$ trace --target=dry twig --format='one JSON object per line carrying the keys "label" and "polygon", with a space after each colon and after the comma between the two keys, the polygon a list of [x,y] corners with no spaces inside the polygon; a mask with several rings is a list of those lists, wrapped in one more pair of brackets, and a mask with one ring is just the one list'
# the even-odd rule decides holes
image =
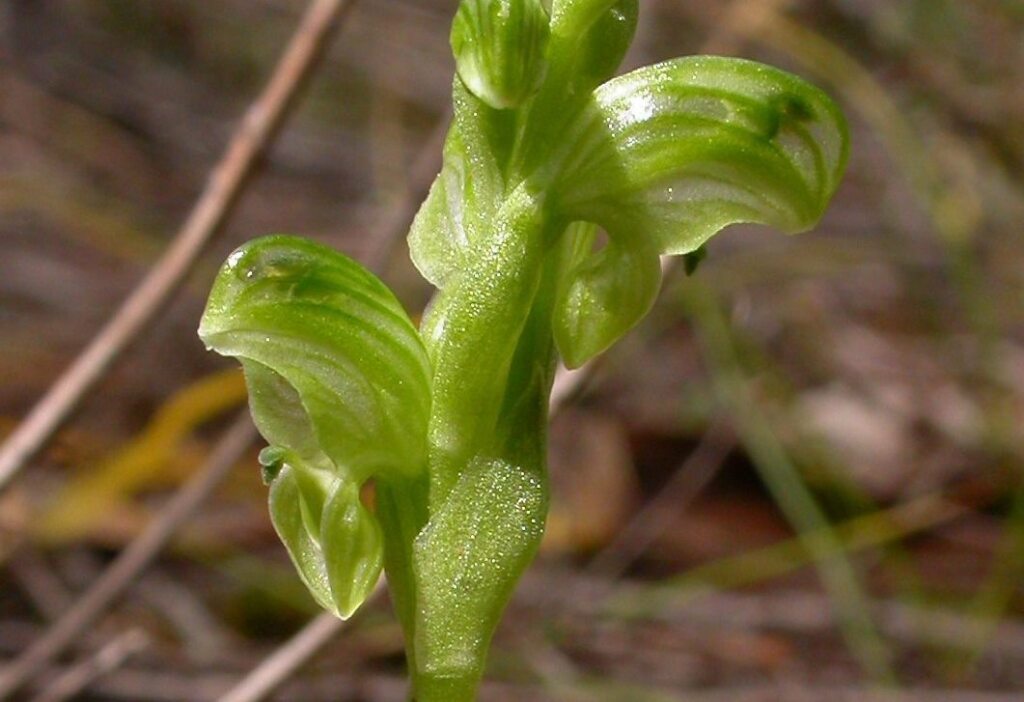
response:
{"label": "dry twig", "polygon": [[4,488],[45,444],[115,360],[165,305],[187,274],[203,249],[217,232],[238,199],[255,162],[272,140],[306,78],[327,44],[342,15],[353,5],[352,0],[313,0],[264,91],[248,110],[221,160],[210,175],[203,193],[165,254],[87,347],[49,389],[0,448],[0,491]]}
{"label": "dry twig", "polygon": [[[346,622],[326,612],[317,616],[306,625],[293,637],[257,666],[254,670],[223,696],[217,702],[255,702],[264,698],[292,675],[343,628]],[[371,597],[376,597],[382,588],[383,579],[381,579]]]}
{"label": "dry twig", "polygon": [[17,581],[23,593],[46,620],[55,620],[72,602],[72,595],[56,573],[52,570],[39,553],[29,549],[23,549],[7,563],[13,581]]}
{"label": "dry twig", "polygon": [[145,632],[137,628],[132,628],[115,638],[86,660],[70,668],[58,677],[40,694],[34,698],[31,702],[62,702],[73,698],[95,680],[120,667],[123,663],[148,645],[149,639]]}
{"label": "dry twig", "polygon": [[665,532],[677,516],[684,511],[712,480],[735,444],[735,438],[720,420],[710,427],[692,453],[676,468],[668,482],[659,492],[619,533],[614,539],[591,560],[587,567],[588,572],[609,577],[618,577]]}
{"label": "dry twig", "polygon": [[246,410],[220,441],[208,459],[185,485],[178,491],[151,525],[124,550],[89,590],[76,600],[74,605],[39,638],[11,663],[0,671],[0,700],[5,699],[38,673],[40,669],[68,646],[132,584],[141,572],[159,553],[184,521],[188,519],[224,478],[256,436]]}
{"label": "dry twig", "polygon": [[[155,556],[180,522],[167,523],[168,528],[160,544],[152,541],[154,548],[145,559],[135,559],[121,571],[132,571],[131,577],[113,580],[112,572],[133,549],[147,536],[148,532],[131,545],[72,610],[6,671],[0,675],[0,699],[5,694],[7,675],[19,673],[18,663],[30,663],[33,670],[49,660],[72,641],[80,630],[107,607],[113,600]],[[239,683],[229,695],[242,695],[237,699],[249,699],[245,695],[263,695],[278,685],[343,626],[343,622],[332,617],[322,616],[315,619],[292,640]],[[418,199],[440,167],[440,153],[448,121],[447,115],[441,121],[412,166],[411,184],[401,204],[387,220],[382,228],[386,234],[376,238],[367,255],[367,265],[379,269],[384,266],[395,242],[405,230],[418,205]],[[201,469],[197,477],[205,477],[203,493],[197,496],[196,507],[216,486],[226,473],[213,474],[208,466]],[[10,684],[21,685],[33,672],[27,669],[16,678],[12,675]],[[73,616],[91,594],[95,603],[85,612]],[[246,426],[246,445],[254,438],[250,423],[244,418],[239,421]],[[179,499],[190,489],[187,485],[175,499]],[[173,503],[168,506],[165,515],[175,507]],[[102,597],[93,594],[100,589]],[[39,651],[29,659],[34,649]],[[230,435],[223,440],[228,443]]]}
{"label": "dry twig", "polygon": [[376,229],[384,235],[375,237],[363,258],[363,263],[373,270],[382,273],[398,240],[404,235],[417,211],[427,189],[436,175],[440,170],[442,162],[442,151],[451,116],[450,108],[442,117],[420,150],[410,169],[407,185],[397,206],[389,210],[388,214]]}

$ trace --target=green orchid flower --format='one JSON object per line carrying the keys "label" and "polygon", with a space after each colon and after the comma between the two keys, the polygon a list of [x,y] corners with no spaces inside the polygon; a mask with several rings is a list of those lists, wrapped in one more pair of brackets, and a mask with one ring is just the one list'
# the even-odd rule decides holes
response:
{"label": "green orchid flower", "polygon": [[[650,310],[661,284],[660,256],[685,255],[688,269],[703,255],[705,241],[730,223],[762,223],[792,234],[815,226],[838,185],[847,157],[847,131],[841,112],[823,92],[790,74],[750,61],[717,57],[676,59],[611,78],[631,42],[637,19],[637,0],[462,0],[451,34],[457,69],[453,87],[454,118],[444,148],[444,164],[412,226],[409,239],[413,262],[438,291],[418,331],[384,284],[354,261],[330,249],[293,237],[256,239],[230,255],[215,282],[199,333],[211,350],[239,358],[245,369],[254,421],[271,446],[260,455],[270,492],[271,517],[301,576],[320,605],[349,617],[368,596],[383,567],[405,638],[414,699],[420,702],[460,702],[474,699],[493,633],[514,586],[538,549],[549,504],[545,460],[548,401],[557,361],[577,367],[611,346]],[[373,481],[375,507],[363,501],[364,486]],[[608,236],[605,246],[595,246],[600,230]]]}

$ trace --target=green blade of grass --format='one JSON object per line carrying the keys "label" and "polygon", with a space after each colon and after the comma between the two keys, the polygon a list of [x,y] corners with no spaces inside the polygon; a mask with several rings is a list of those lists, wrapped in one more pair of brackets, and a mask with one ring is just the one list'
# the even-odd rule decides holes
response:
{"label": "green blade of grass", "polygon": [[800,542],[813,558],[825,587],[835,604],[841,630],[851,650],[869,675],[880,684],[895,685],[896,677],[891,666],[888,648],[872,621],[868,597],[861,587],[857,573],[848,558],[842,542],[758,407],[752,395],[728,325],[712,293],[695,282],[684,287],[683,303],[697,330],[704,354],[714,378],[715,392],[736,423],[736,431],[763,482],[788,520],[801,535]]}

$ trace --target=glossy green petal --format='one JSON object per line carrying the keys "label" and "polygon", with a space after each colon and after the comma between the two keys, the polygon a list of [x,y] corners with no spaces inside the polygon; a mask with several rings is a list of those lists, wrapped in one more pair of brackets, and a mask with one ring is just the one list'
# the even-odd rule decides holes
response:
{"label": "glossy green petal", "polygon": [[424,278],[436,287],[443,288],[452,272],[458,270],[463,262],[470,242],[475,236],[477,229],[476,223],[466,220],[475,219],[473,210],[466,207],[466,171],[467,163],[463,156],[464,151],[458,129],[452,128],[447,135],[444,151],[444,166],[433,182],[426,198],[420,207],[413,221],[408,238],[411,259]]}
{"label": "glossy green petal", "polygon": [[451,44],[459,76],[471,92],[492,107],[499,109],[509,109],[520,105],[538,90],[546,72],[546,49],[549,33],[549,18],[541,0],[462,0],[451,29]]}
{"label": "glossy green petal", "polygon": [[632,42],[638,21],[638,0],[619,0],[606,9],[581,35],[577,51],[578,57],[575,67],[573,79],[576,84],[592,89],[612,76],[618,68]]}
{"label": "glossy green petal", "polygon": [[615,238],[648,238],[662,254],[680,254],[694,250],[725,225],[741,222],[765,223],[790,233],[805,230],[818,221],[838,183],[846,161],[847,139],[844,119],[835,104],[817,88],[787,73],[751,61],[714,57],[691,57],[643,68],[602,85],[575,124],[559,158],[561,171],[556,188],[558,207],[568,217],[599,223]]}
{"label": "glossy green petal", "polygon": [[243,362],[254,423],[271,446],[260,454],[269,485],[271,518],[302,579],[318,603],[339,616],[349,617],[371,592],[379,576],[383,560],[383,539],[377,518],[359,501],[359,486],[372,475],[411,476],[425,470],[426,425],[430,407],[430,368],[419,336],[396,299],[382,283],[359,264],[327,247],[294,237],[277,236],[254,240],[232,253],[216,279],[200,328],[200,335],[210,348]]}
{"label": "glossy green petal", "polygon": [[353,483],[307,466],[298,461],[286,461],[271,482],[269,500],[271,519],[302,580],[319,605],[343,619],[351,616],[371,593],[380,575],[383,559],[383,540],[377,519],[360,501],[358,487]]}
{"label": "glossy green petal", "polygon": [[332,599],[341,617],[348,617],[363,603],[373,590],[380,575],[383,563],[383,538],[377,518],[360,501],[358,487],[353,483],[340,483],[324,505],[320,527],[320,542],[326,565],[326,572]]}
{"label": "glossy green petal", "polygon": [[443,168],[435,180],[411,227],[409,241],[411,258],[422,275],[438,288],[443,288],[452,273],[464,268],[470,248],[481,239],[505,188],[497,155],[510,149],[512,140],[507,117],[489,107],[467,91],[461,81],[456,80],[453,86],[454,119],[445,142]]}
{"label": "glossy green petal", "polygon": [[[255,240],[233,252],[217,277],[200,328],[200,335],[210,349],[271,370],[282,383],[262,372],[249,378],[255,421],[270,442],[301,454],[309,462],[316,458],[310,454],[313,446],[357,484],[378,471],[413,473],[423,469],[427,420],[430,406],[430,367],[417,332],[393,295],[379,280],[356,262],[325,246],[293,237],[275,236]],[[284,402],[284,406],[274,409],[273,402]],[[266,393],[270,401],[259,400]]]}
{"label": "glossy green petal", "polygon": [[638,16],[638,0],[556,0],[552,9],[552,41],[558,48],[551,60],[567,63],[560,72],[569,85],[554,88],[576,98],[583,97],[614,74],[629,49],[636,29]]}
{"label": "glossy green petal", "polygon": [[580,35],[586,32],[590,27],[607,13],[609,9],[617,4],[617,0],[552,0],[551,9],[551,24],[553,32],[564,36],[571,35]]}
{"label": "glossy green petal", "polygon": [[578,223],[567,232],[568,244],[577,249],[565,271],[556,301],[552,325],[556,344],[566,366],[570,368],[578,367],[609,347],[647,314],[653,304],[660,286],[661,272],[658,253],[643,240],[627,243],[613,240],[597,253],[591,251],[593,225]]}
{"label": "glossy green petal", "polygon": [[271,519],[277,533],[288,552],[302,581],[318,604],[336,615],[341,613],[332,596],[327,574],[327,568],[320,545],[307,528],[300,505],[302,498],[295,477],[295,468],[284,464],[270,485],[269,504]]}

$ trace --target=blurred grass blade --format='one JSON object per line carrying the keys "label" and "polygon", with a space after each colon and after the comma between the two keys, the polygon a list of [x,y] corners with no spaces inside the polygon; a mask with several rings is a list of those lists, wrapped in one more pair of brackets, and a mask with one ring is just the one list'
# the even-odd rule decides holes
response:
{"label": "blurred grass blade", "polygon": [[728,408],[737,425],[736,430],[763,482],[788,520],[799,533],[802,544],[812,555],[823,584],[836,607],[840,626],[851,649],[869,674],[877,681],[894,685],[896,680],[888,647],[872,621],[868,597],[838,535],[767,421],[758,409],[758,404],[751,394],[731,331],[711,292],[695,281],[688,281],[684,303],[697,328],[704,356],[711,366],[719,398]]}

